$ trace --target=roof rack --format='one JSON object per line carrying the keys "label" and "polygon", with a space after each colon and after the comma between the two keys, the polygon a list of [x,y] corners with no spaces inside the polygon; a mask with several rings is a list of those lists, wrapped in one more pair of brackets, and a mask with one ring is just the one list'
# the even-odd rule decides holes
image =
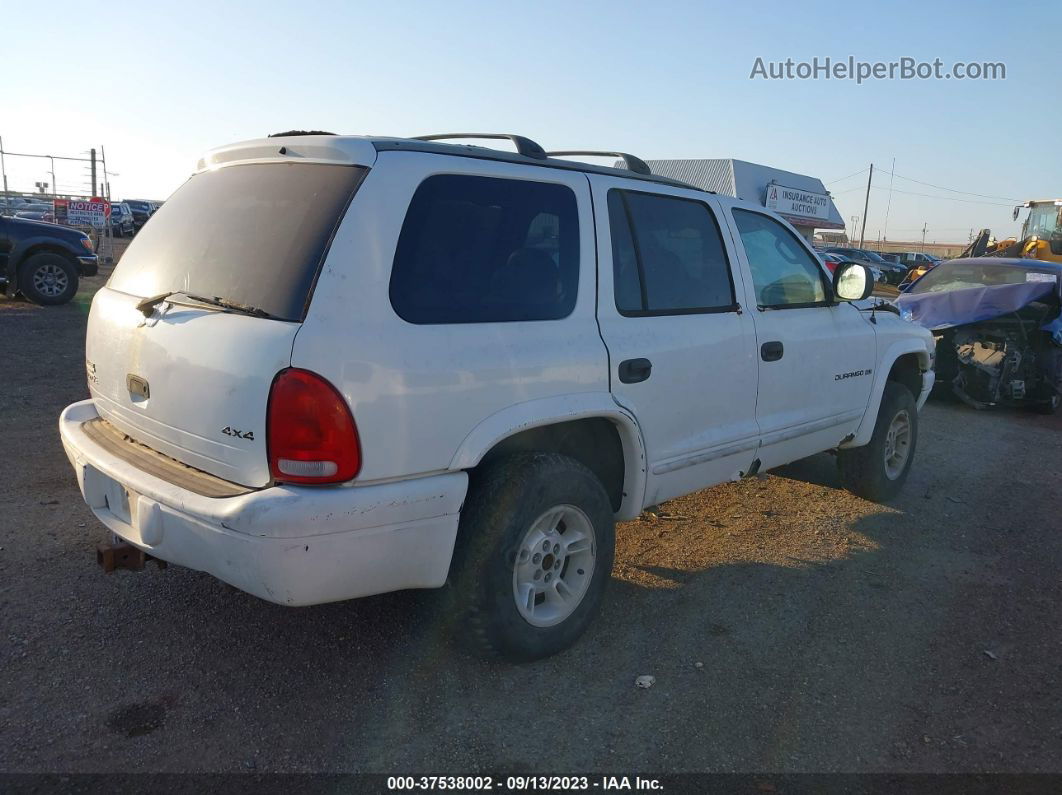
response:
{"label": "roof rack", "polygon": [[437,134],[421,136],[413,136],[413,140],[429,141],[464,138],[487,139],[507,139],[511,141],[519,154],[536,159],[546,159],[547,155],[543,147],[534,141],[523,136],[511,134],[483,133],[451,133],[449,134]]}
{"label": "roof rack", "polygon": [[301,136],[324,135],[334,136],[336,133],[318,130],[290,130],[281,132],[268,134],[268,137],[290,137]]}
{"label": "roof rack", "polygon": [[551,151],[546,153],[549,157],[558,156],[597,156],[616,157],[622,159],[627,169],[638,174],[651,175],[652,171],[646,162],[635,156],[627,153],[606,151],[578,150],[572,150],[570,151]]}

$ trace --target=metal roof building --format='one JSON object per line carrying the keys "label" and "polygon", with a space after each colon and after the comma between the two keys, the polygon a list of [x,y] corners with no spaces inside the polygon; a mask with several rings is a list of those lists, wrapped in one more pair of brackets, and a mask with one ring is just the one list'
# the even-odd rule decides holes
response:
{"label": "metal roof building", "polygon": [[730,159],[683,159],[679,160],[646,160],[653,173],[677,179],[703,189],[735,197],[767,207],[782,215],[810,240],[815,229],[845,229],[844,221],[822,182],[817,178],[746,161]]}

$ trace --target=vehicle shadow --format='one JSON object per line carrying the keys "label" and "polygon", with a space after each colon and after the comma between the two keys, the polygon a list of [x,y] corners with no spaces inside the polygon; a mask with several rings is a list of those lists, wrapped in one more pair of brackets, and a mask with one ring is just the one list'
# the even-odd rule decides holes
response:
{"label": "vehicle shadow", "polygon": [[[77,701],[87,718],[67,741],[81,770],[114,768],[239,770],[250,757],[256,769],[407,770],[480,771],[502,763],[509,772],[541,772],[544,757],[570,769],[597,769],[614,762],[659,770],[659,753],[673,754],[665,769],[710,769],[722,759],[767,759],[780,742],[767,709],[807,675],[805,657],[829,660],[826,679],[845,688],[868,686],[868,648],[857,652],[868,612],[893,614],[895,544],[906,532],[901,517],[856,500],[839,511],[809,498],[822,492],[825,478],[816,464],[787,468],[790,475],[809,473],[803,481],[774,477],[732,483],[667,503],[657,515],[619,525],[616,565],[603,610],[584,638],[557,657],[525,665],[483,660],[454,647],[440,618],[437,592],[408,592],[309,608],[287,608],[265,603],[200,573],[177,568],[81,578],[74,619],[108,627],[107,644],[86,645],[76,660],[65,657],[34,660],[57,685],[56,697]],[[558,713],[577,726],[580,740],[559,751],[551,738]],[[658,678],[651,697],[633,687],[634,678],[645,673]],[[74,668],[96,673],[90,693],[82,692]],[[140,732],[130,736],[130,716],[145,716]],[[876,616],[874,634],[886,631],[891,620]],[[892,630],[902,635],[904,617],[892,615]],[[96,737],[101,732],[111,740],[102,752]],[[707,746],[692,737],[713,737]]]}

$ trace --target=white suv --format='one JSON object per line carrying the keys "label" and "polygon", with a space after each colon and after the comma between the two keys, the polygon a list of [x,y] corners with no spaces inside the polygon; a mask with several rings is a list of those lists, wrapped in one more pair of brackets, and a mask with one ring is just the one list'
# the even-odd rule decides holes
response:
{"label": "white suv", "polygon": [[763,208],[653,175],[640,159],[624,155],[628,168],[606,168],[549,156],[534,141],[511,135],[517,153],[417,139],[285,135],[215,149],[137,236],[92,304],[85,353],[91,399],[71,405],[60,416],[61,437],[87,504],[114,535],[159,559],[205,571],[254,595],[285,605],[309,605],[401,589],[446,587],[445,612],[465,638],[512,659],[540,658],[574,642],[596,611],[613,563],[614,521],[634,518],[648,505],[835,448],[845,485],[871,500],[891,497],[907,477],[917,441],[917,412],[933,385],[933,336],[884,305],[866,305],[871,284],[864,265],[841,265],[831,278],[812,249],[784,220]]}

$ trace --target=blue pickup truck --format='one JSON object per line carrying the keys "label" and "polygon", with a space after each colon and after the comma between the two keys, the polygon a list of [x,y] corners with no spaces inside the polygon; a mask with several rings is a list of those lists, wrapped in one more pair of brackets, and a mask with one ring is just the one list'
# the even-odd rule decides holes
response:
{"label": "blue pickup truck", "polygon": [[91,239],[83,232],[56,224],[0,215],[0,283],[9,298],[21,293],[28,299],[41,305],[58,305],[70,301],[77,292],[80,277],[96,275],[98,268],[98,258],[94,251]]}

